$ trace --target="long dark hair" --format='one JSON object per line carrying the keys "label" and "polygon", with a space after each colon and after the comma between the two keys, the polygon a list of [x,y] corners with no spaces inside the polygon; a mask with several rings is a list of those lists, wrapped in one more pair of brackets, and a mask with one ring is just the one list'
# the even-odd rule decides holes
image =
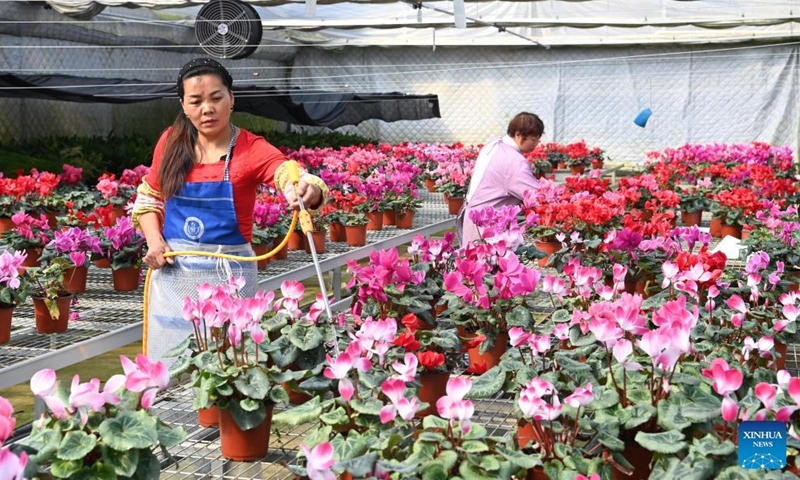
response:
{"label": "long dark hair", "polygon": [[[159,184],[164,200],[169,199],[180,191],[194,162],[194,153],[198,135],[197,130],[181,108],[175,120],[165,144],[158,174]],[[183,102],[184,94],[183,82],[188,78],[210,74],[218,76],[230,91],[232,87],[232,78],[226,69],[216,61],[206,58],[198,58],[184,65],[178,77],[177,88],[179,97]]]}

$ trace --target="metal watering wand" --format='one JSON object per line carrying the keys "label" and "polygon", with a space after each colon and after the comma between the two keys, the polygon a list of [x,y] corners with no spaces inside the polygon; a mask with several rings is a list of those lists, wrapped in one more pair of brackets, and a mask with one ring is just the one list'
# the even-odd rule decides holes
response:
{"label": "metal watering wand", "polygon": [[[293,212],[292,221],[287,234],[281,242],[272,250],[260,256],[246,257],[214,252],[194,251],[173,251],[164,253],[164,258],[186,255],[218,258],[243,262],[254,262],[267,259],[277,254],[288,242],[290,234],[294,231],[299,219],[303,231],[307,236],[320,288],[333,335],[333,343],[335,354],[339,355],[338,341],[332,313],[318,257],[315,248],[312,235],[313,227],[310,214],[306,209],[301,196],[297,195],[301,210]],[[153,270],[149,267],[144,281],[143,302],[143,353],[147,354],[148,324],[148,310],[150,281]],[[296,190],[300,180],[300,168],[297,162],[293,160],[285,162],[289,180]]]}

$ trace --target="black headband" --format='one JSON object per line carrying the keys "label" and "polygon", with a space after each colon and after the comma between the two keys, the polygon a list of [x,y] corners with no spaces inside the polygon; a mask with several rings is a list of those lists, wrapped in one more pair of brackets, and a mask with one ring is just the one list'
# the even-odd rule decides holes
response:
{"label": "black headband", "polygon": [[191,77],[193,73],[199,70],[211,70],[219,75],[225,85],[231,89],[233,81],[231,76],[227,69],[218,62],[210,58],[204,57],[191,60],[182,67],[177,78],[177,85],[179,96],[182,96],[183,88],[183,82],[186,78]]}

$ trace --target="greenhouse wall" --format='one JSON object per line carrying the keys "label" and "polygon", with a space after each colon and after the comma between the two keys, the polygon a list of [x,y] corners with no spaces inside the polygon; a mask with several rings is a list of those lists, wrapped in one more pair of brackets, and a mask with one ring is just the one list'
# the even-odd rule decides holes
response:
{"label": "greenhouse wall", "polygon": [[[428,93],[439,95],[442,119],[389,123],[374,121],[340,129],[390,142],[409,141],[481,143],[502,133],[510,118],[523,109],[540,114],[546,125],[544,141],[570,142],[584,139],[590,144],[604,147],[613,162],[643,162],[647,152],[687,143],[750,142],[755,140],[798,147],[798,45],[764,45],[736,43],[727,45],[584,48],[424,48],[373,48],[332,51],[305,48],[296,56],[292,73],[292,85],[333,89],[341,88],[365,91]],[[635,125],[633,119],[644,108],[650,108],[653,114],[644,128]],[[312,76],[306,67],[316,67]]]}

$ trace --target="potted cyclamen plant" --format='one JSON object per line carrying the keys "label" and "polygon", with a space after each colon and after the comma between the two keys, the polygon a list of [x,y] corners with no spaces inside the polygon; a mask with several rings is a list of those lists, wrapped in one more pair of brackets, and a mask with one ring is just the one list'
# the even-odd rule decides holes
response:
{"label": "potted cyclamen plant", "polygon": [[27,275],[20,275],[21,266],[25,259],[25,252],[19,252],[12,253],[8,251],[3,251],[0,255],[0,344],[7,343],[10,339],[10,335],[13,311],[16,306],[25,301],[28,295],[29,287]]}
{"label": "potted cyclamen plant", "polygon": [[129,217],[119,217],[116,221],[116,225],[112,227],[107,227],[103,229],[102,249],[105,256],[110,259],[112,271],[114,289],[118,291],[127,291],[136,290],[139,286],[141,261],[145,240],[134,227]]}
{"label": "potted cyclamen plant", "polygon": [[71,305],[74,299],[74,295],[66,290],[64,284],[64,271],[74,266],[69,260],[59,257],[52,260],[48,266],[27,269],[31,279],[31,295],[34,307],[34,315],[36,323],[36,328],[39,333],[61,333],[67,330]]}
{"label": "potted cyclamen plant", "polygon": [[44,265],[48,265],[54,258],[62,258],[71,262],[74,266],[64,270],[65,284],[65,289],[72,293],[85,293],[88,270],[87,262],[91,259],[93,254],[98,254],[102,252],[99,239],[88,231],[77,227],[73,227],[58,231],[55,231],[53,240],[46,245],[39,261]]}
{"label": "potted cyclamen plant", "polygon": [[0,240],[0,245],[8,249],[16,251],[25,251],[27,256],[23,266],[30,267],[36,267],[40,265],[39,258],[46,244],[50,242],[53,237],[53,232],[49,224],[47,218],[42,214],[37,219],[21,210],[10,217],[13,224],[13,230],[4,232]]}
{"label": "potted cyclamen plant", "polygon": [[186,435],[181,427],[171,428],[150,411],[157,393],[168,385],[169,378],[166,367],[161,362],[154,362],[144,355],[138,354],[135,363],[124,356],[120,356],[124,373],[112,376],[100,390],[100,379],[94,378],[84,384],[75,376],[69,389],[57,379],[56,373],[50,369],[40,370],[30,380],[31,391],[47,405],[48,413],[34,422],[30,435],[21,442],[21,447],[28,452],[28,464],[25,471],[28,478],[46,473],[57,479],[114,478],[159,479],[160,463],[154,452],[156,447],[169,456],[168,449],[185,441]]}
{"label": "potted cyclamen plant", "polygon": [[708,211],[710,204],[709,196],[711,195],[711,181],[708,176],[703,179],[698,181],[695,186],[685,187],[678,190],[678,194],[680,198],[681,219],[686,226],[700,225],[703,211]]}
{"label": "potted cyclamen plant", "polygon": [[96,188],[102,195],[106,202],[114,208],[114,214],[116,218],[122,217],[126,215],[124,208],[133,197],[136,191],[136,187],[116,180],[115,174],[105,173],[99,179]]}
{"label": "potted cyclamen plant", "polygon": [[756,192],[751,189],[744,187],[734,187],[729,190],[725,190],[713,195],[712,198],[711,209],[717,219],[722,223],[721,237],[732,236],[736,238],[741,238],[743,225],[748,218],[754,218],[757,212],[763,207],[763,203]]}
{"label": "potted cyclamen plant", "polygon": [[261,292],[254,298],[240,298],[239,291],[245,283],[243,278],[233,279],[229,283],[215,287],[205,284],[198,288],[198,301],[186,301],[184,308],[184,318],[194,324],[194,334],[170,352],[172,354],[184,352],[170,370],[172,375],[178,376],[191,371],[191,382],[195,395],[193,407],[197,409],[217,407],[222,456],[237,461],[251,461],[265,456],[269,448],[269,435],[274,403],[288,401],[288,394],[281,384],[284,378],[277,366],[268,364],[268,356],[263,350],[270,342],[261,326],[262,317],[271,309],[274,293],[265,294]]}
{"label": "potted cyclamen plant", "polygon": [[396,226],[400,229],[411,229],[413,226],[414,213],[420,209],[423,203],[415,189],[403,191],[393,203],[396,214]]}

